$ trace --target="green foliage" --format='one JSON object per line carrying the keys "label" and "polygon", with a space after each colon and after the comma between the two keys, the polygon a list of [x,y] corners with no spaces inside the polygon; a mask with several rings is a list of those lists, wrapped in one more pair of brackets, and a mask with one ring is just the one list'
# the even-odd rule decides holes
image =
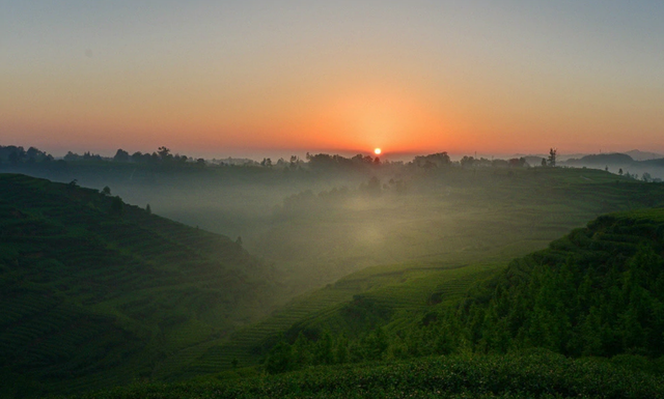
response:
{"label": "green foliage", "polygon": [[586,360],[572,360],[544,351],[533,351],[507,356],[442,357],[418,359],[413,361],[337,367],[317,367],[279,375],[217,381],[211,380],[174,385],[136,385],[131,387],[77,396],[77,399],[104,399],[155,398],[169,399],[210,398],[398,398],[501,398],[505,399],[546,398],[612,398],[649,399],[664,396],[664,378],[621,367],[615,367],[609,362]]}
{"label": "green foliage", "polygon": [[122,215],[123,209],[123,202],[120,197],[116,196],[114,198],[113,196],[110,206],[110,210],[111,214],[116,215]]}
{"label": "green foliage", "polygon": [[603,216],[590,223],[586,229],[580,229],[551,244],[549,248],[513,262],[508,269],[468,297],[465,305],[447,313],[446,321],[452,318],[459,319],[464,324],[463,333],[476,350],[504,352],[510,348],[537,347],[572,356],[614,356],[620,354],[631,354],[658,357],[664,355],[664,345],[661,338],[664,334],[664,260],[661,255],[664,251],[664,209],[644,211]]}
{"label": "green foliage", "polygon": [[259,309],[271,299],[271,270],[251,257],[230,239],[167,220],[94,190],[17,175],[0,175],[0,356],[5,377],[0,384],[3,397],[22,397],[39,393],[75,391],[131,382],[137,378],[147,378],[165,362],[194,346],[209,344],[227,332],[259,315]]}
{"label": "green foliage", "polygon": [[294,363],[298,360],[293,355],[293,351],[291,346],[284,342],[281,342],[273,347],[265,363],[265,368],[268,373],[277,373],[289,371],[295,368]]}
{"label": "green foliage", "polygon": [[[574,230],[566,236],[550,244],[549,248],[515,260],[501,273],[479,285],[464,298],[444,302],[440,291],[430,295],[417,306],[413,305],[408,313],[400,313],[395,302],[389,305],[380,296],[383,292],[404,303],[406,296],[394,295],[394,286],[387,285],[356,296],[333,312],[327,312],[305,322],[294,324],[290,331],[324,331],[343,320],[341,331],[354,331],[355,335],[331,337],[333,347],[342,349],[348,356],[335,358],[333,363],[360,362],[459,353],[504,353],[525,348],[541,348],[570,356],[612,356],[621,355],[657,357],[664,355],[661,338],[664,334],[664,240],[664,208],[603,216],[590,223],[588,228]],[[313,362],[317,334],[300,334],[297,341],[284,341],[279,346],[292,345],[299,359],[278,372],[299,369],[320,363]],[[419,313],[420,323],[407,322],[404,317]],[[468,268],[461,268],[476,282],[481,279]],[[424,287],[420,282],[415,287]]]}
{"label": "green foliage", "polygon": [[[653,338],[652,320],[659,316],[648,288],[644,288],[640,272],[630,272],[627,266],[608,272],[624,258],[633,259],[642,243],[630,226],[588,234],[581,229],[552,244],[547,251],[512,262],[503,280],[493,280],[464,298],[467,288],[506,267],[508,260],[545,246],[551,239],[601,213],[621,209],[630,209],[661,204],[663,186],[629,181],[602,171],[558,169],[460,169],[452,164],[406,166],[393,176],[409,191],[405,194],[389,183],[390,165],[378,166],[360,159],[352,162],[371,174],[357,173],[354,188],[376,175],[373,186],[381,196],[362,195],[360,188],[340,189],[294,196],[269,216],[231,221],[248,229],[241,247],[231,240],[171,222],[77,185],[52,185],[40,180],[12,177],[22,182],[2,183],[2,231],[0,274],[4,285],[26,290],[12,294],[34,307],[7,303],[7,319],[15,328],[25,316],[28,327],[6,333],[9,351],[27,347],[33,365],[58,364],[66,373],[20,369],[19,374],[52,390],[67,392],[125,383],[132,380],[177,381],[234,367],[233,359],[242,367],[255,365],[278,344],[280,331],[291,351],[286,363],[274,360],[275,372],[351,362],[381,361],[451,353],[506,352],[522,347],[537,346],[575,355],[610,355],[624,350],[640,357]],[[261,183],[261,196],[285,181],[297,182],[291,192],[306,192],[307,184],[326,174],[325,169],[275,174],[278,168],[242,167],[179,168],[169,151],[144,165],[113,163],[113,193],[177,185],[190,199],[195,187],[221,186],[217,193],[245,190],[247,183]],[[291,295],[329,283],[329,287],[301,297],[260,323],[241,329],[274,306],[274,271],[249,257],[242,247],[260,248],[264,257],[278,260],[279,288]],[[78,177],[83,184],[108,166],[92,162],[74,165],[58,178],[68,181]],[[232,213],[205,207],[194,224],[213,226],[226,222]],[[79,320],[84,332],[58,350],[59,330]],[[90,343],[75,362],[68,354],[98,334],[101,340]],[[173,198],[160,190],[155,204],[160,213]],[[570,280],[581,294],[576,299],[564,292]],[[601,265],[594,273],[578,269],[582,263]],[[659,227],[639,231],[661,237]],[[595,300],[603,285],[615,287]],[[60,314],[52,309],[65,313],[60,321],[43,315]],[[649,212],[642,219],[657,220],[657,212]],[[59,300],[53,303],[39,302],[38,297]],[[215,206],[227,199],[215,197]],[[620,317],[610,321],[614,310]]]}

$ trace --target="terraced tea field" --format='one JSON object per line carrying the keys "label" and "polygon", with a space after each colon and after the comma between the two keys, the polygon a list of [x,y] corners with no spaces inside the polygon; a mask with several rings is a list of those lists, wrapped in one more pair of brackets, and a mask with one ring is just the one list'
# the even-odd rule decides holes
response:
{"label": "terraced tea field", "polygon": [[154,366],[172,354],[196,344],[216,339],[259,316],[270,296],[270,270],[230,239],[166,220],[91,189],[84,189],[71,184],[57,184],[20,175],[0,175],[0,355],[4,360],[6,375],[0,391],[37,393],[43,391],[69,392],[126,383],[151,376]]}
{"label": "terraced tea field", "polygon": [[[257,365],[282,334],[291,340],[306,328],[358,338],[378,325],[392,335],[424,321],[432,307],[455,303],[473,285],[505,267],[510,260],[547,246],[550,241],[604,212],[640,208],[662,204],[664,190],[660,184],[645,184],[596,170],[540,169],[505,171],[456,171],[413,176],[411,193],[400,197],[388,193],[370,199],[352,191],[347,198],[307,197],[314,201],[285,219],[275,214],[261,230],[264,249],[260,262],[234,240],[159,217],[94,190],[17,175],[0,175],[0,274],[3,288],[0,334],[2,356],[9,360],[7,392],[72,392],[141,380],[174,381]],[[274,312],[276,306],[297,291],[301,293]]]}
{"label": "terraced tea field", "polygon": [[[321,289],[294,299],[291,303],[262,322],[239,331],[227,342],[198,350],[202,355],[191,353],[188,371],[179,376],[184,377],[231,367],[235,358],[241,366],[258,364],[267,347],[282,333],[293,334],[304,328],[316,328],[351,336],[365,332],[369,326],[355,323],[342,315],[353,305],[366,306],[387,316],[374,321],[389,331],[395,331],[422,321],[434,296],[434,302],[452,303],[478,282],[507,266],[511,259],[546,247],[551,241],[607,211],[639,208],[663,202],[664,189],[660,185],[648,184],[622,179],[603,171],[591,170],[558,169],[545,171],[523,171],[510,176],[479,176],[492,184],[454,188],[454,181],[448,181],[451,194],[440,197],[439,201],[419,201],[410,196],[401,209],[376,209],[358,220],[379,220],[389,214],[389,220],[401,220],[400,229],[391,241],[369,251],[398,251],[407,246],[414,259],[404,261],[395,256],[395,263],[367,268],[344,277]],[[325,223],[346,224],[344,230],[351,232],[359,228],[353,221],[355,214],[344,215],[331,207],[331,212],[315,219],[316,229],[322,231],[328,227]],[[320,259],[311,259],[311,265],[320,264]],[[414,209],[412,204],[423,205],[425,209]],[[431,215],[431,219],[418,219],[423,214]],[[419,195],[431,199],[432,193]],[[301,223],[312,216],[305,214]]]}

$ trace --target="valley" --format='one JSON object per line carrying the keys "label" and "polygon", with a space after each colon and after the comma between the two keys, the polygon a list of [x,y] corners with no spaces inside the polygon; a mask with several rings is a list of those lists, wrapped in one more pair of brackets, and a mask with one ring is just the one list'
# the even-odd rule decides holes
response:
{"label": "valley", "polygon": [[[253,375],[266,367],[271,372],[293,370],[318,364],[416,359],[422,356],[485,351],[471,342],[461,345],[462,325],[448,343],[431,336],[444,316],[470,293],[505,270],[513,259],[548,247],[549,242],[607,212],[652,208],[662,203],[664,189],[657,183],[645,183],[599,170],[556,168],[491,168],[468,170],[451,167],[423,170],[387,165],[357,170],[293,171],[284,177],[284,171],[239,171],[232,181],[227,170],[190,172],[187,179],[173,171],[155,175],[158,182],[144,185],[123,183],[116,171],[108,174],[113,190],[91,190],[79,186],[93,170],[98,175],[100,166],[86,167],[75,182],[57,184],[20,175],[2,175],[3,239],[2,243],[3,321],[2,340],[15,384],[3,388],[19,397],[48,392],[70,393],[136,382],[182,382],[214,375],[223,380]],[[224,191],[251,193],[260,197],[246,202],[243,212],[233,213],[243,200],[211,212],[211,198]],[[244,230],[234,240],[197,227],[197,220],[220,231],[230,227],[224,217],[229,211]],[[274,367],[275,347],[299,345],[300,361]],[[150,211],[129,204],[108,192],[129,192],[140,203],[150,203]],[[264,193],[292,193],[251,212]],[[151,211],[166,208],[194,227],[164,219]],[[317,347],[327,339],[332,356],[321,360]],[[379,338],[379,352],[365,352]],[[185,198],[204,198],[190,204]],[[71,167],[67,179],[78,173]],[[372,179],[382,182],[372,187]]]}

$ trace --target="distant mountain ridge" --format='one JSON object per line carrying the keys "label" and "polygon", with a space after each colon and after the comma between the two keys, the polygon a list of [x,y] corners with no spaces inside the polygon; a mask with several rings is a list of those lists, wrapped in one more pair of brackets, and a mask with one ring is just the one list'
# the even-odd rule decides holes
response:
{"label": "distant mountain ridge", "polygon": [[662,154],[651,152],[645,152],[638,150],[635,149],[624,153],[628,155],[637,161],[645,161],[664,158],[664,154]]}
{"label": "distant mountain ridge", "polygon": [[620,153],[610,153],[606,154],[593,154],[584,156],[580,159],[572,158],[565,161],[565,165],[587,165],[602,166],[611,164],[614,165],[630,165],[636,162],[632,157],[626,154]]}
{"label": "distant mountain ridge", "polygon": [[644,153],[634,150],[629,152],[638,157],[638,160],[625,153],[619,153],[593,154],[584,156],[580,158],[572,158],[559,164],[563,166],[580,167],[586,167],[600,169],[607,169],[613,173],[624,173],[636,178],[642,179],[646,181],[653,181],[658,182],[664,179],[664,158],[650,158],[650,157],[659,155],[654,153]]}

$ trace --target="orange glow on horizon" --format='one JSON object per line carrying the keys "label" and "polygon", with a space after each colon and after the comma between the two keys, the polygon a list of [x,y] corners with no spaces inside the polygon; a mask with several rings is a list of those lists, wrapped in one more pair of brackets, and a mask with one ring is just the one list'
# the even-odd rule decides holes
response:
{"label": "orange glow on horizon", "polygon": [[[616,30],[612,18],[579,19],[574,1],[555,10],[572,18],[553,18],[536,8],[512,12],[482,3],[459,7],[449,2],[428,2],[415,6],[403,1],[380,8],[361,2],[302,2],[296,7],[279,7],[267,2],[259,8],[253,2],[208,2],[138,7],[106,3],[103,7],[73,7],[66,1],[43,10],[18,1],[12,11],[0,14],[3,50],[0,74],[0,144],[34,146],[48,152],[50,148],[102,150],[112,156],[117,148],[133,151],[151,151],[163,145],[182,153],[214,153],[278,151],[360,153],[373,156],[377,146],[387,149],[382,158],[406,153],[503,154],[547,153],[552,146],[569,153],[640,150],[664,153],[662,112],[664,77],[661,73],[661,17],[647,6],[603,9],[609,15],[620,16],[622,29]],[[612,32],[616,35],[598,35],[594,32]]]}
{"label": "orange glow on horizon", "polygon": [[[21,79],[6,84],[8,95],[0,99],[0,108],[11,110],[0,123],[5,144],[34,146],[47,151],[51,148],[107,148],[110,155],[118,148],[133,151],[153,150],[164,144],[179,153],[215,152],[221,155],[236,150],[260,151],[279,150],[366,153],[378,144],[389,149],[389,154],[446,152],[455,154],[492,153],[542,153],[555,146],[577,152],[596,151],[599,142],[602,148],[625,152],[621,139],[623,132],[637,127],[644,134],[631,139],[630,147],[657,150],[658,127],[663,123],[651,126],[648,112],[642,111],[636,121],[606,113],[606,107],[568,109],[553,100],[528,103],[504,101],[502,108],[492,107],[490,98],[437,87],[426,89],[406,80],[359,82],[341,79],[324,86],[307,85],[291,91],[281,87],[271,95],[257,96],[260,91],[245,93],[238,89],[227,93],[220,87],[203,91],[201,81],[188,88],[174,83],[159,90],[163,81],[157,80],[144,87],[135,79],[130,82],[133,86],[111,79],[114,84],[110,90],[89,76],[82,76],[86,85],[70,83],[76,95],[61,97],[57,84]],[[294,87],[294,82],[287,81],[282,86]],[[29,93],[42,93],[35,100]]]}

